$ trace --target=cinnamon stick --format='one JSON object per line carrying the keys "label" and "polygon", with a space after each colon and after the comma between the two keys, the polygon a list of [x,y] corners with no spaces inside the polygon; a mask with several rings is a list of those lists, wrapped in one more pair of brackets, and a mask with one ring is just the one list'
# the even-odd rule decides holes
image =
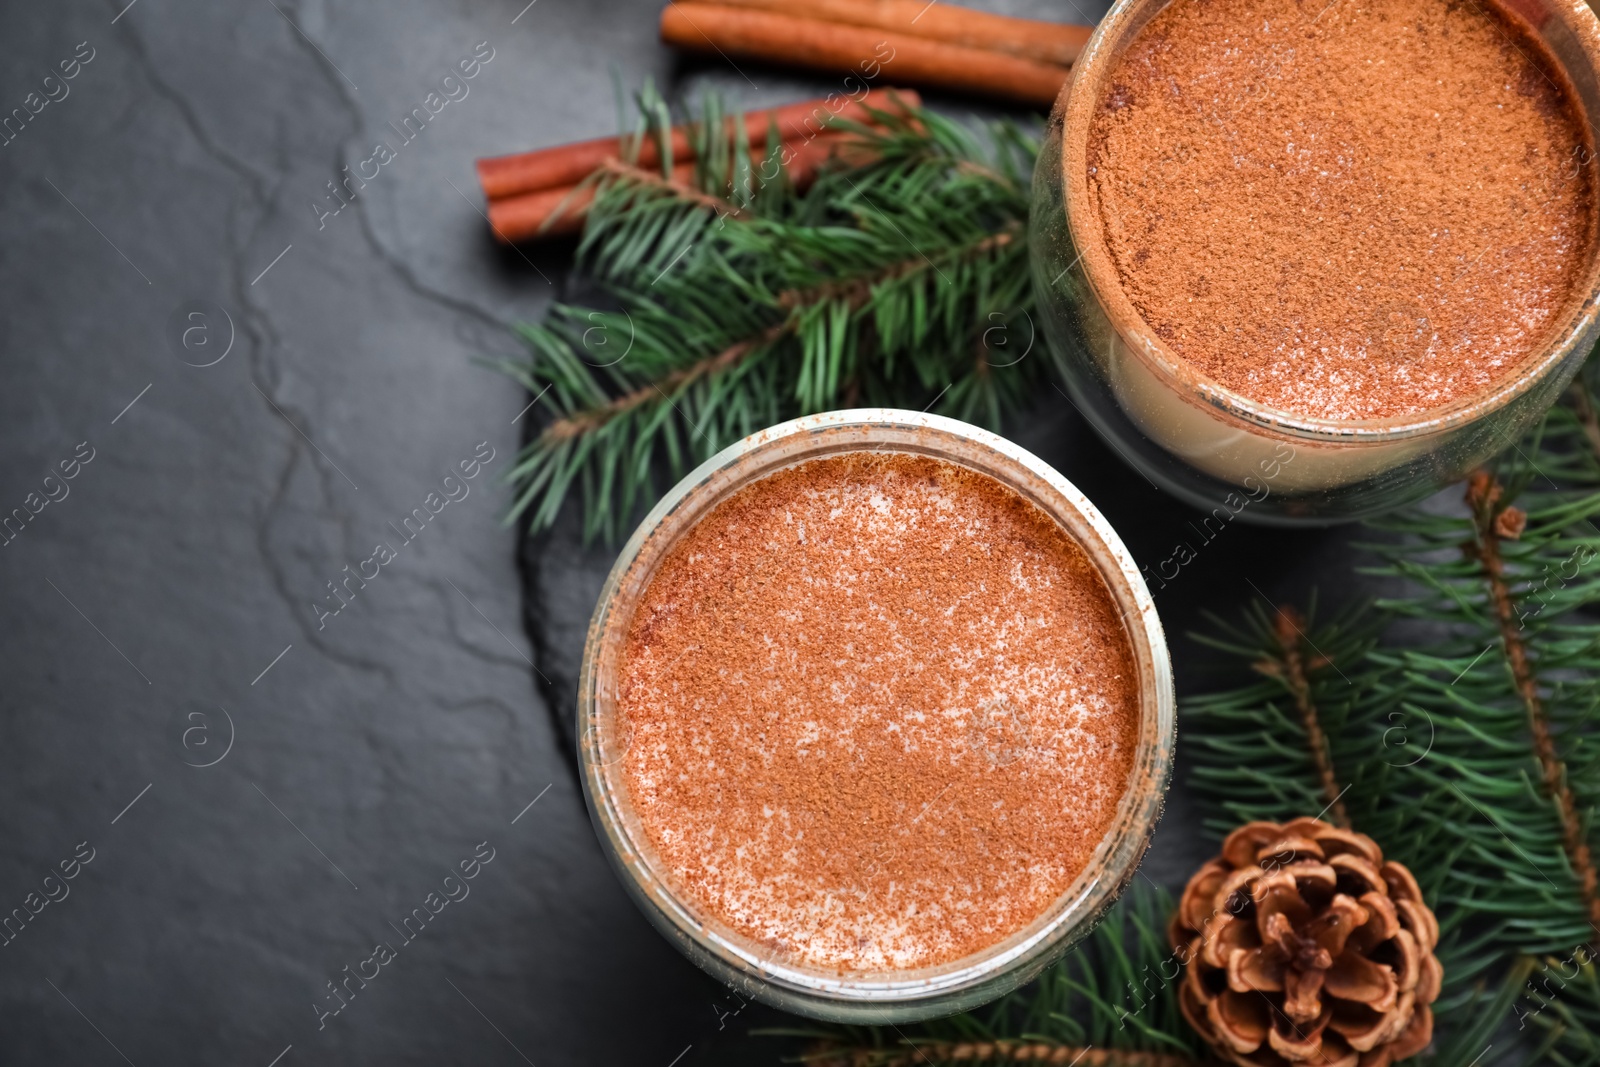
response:
{"label": "cinnamon stick", "polygon": [[[500,242],[509,243],[572,235],[581,231],[595,196],[593,184],[575,184],[490,200],[487,211],[491,228]],[[851,135],[840,133],[828,133],[809,138],[800,137],[785,143],[781,159],[791,181],[798,189],[809,186],[825,163],[835,159],[847,159],[857,163],[856,153],[866,151]],[[691,160],[674,166],[671,182],[687,190],[693,187],[694,164]],[[608,161],[600,166],[615,165],[615,161]]]}
{"label": "cinnamon stick", "polygon": [[684,0],[668,4],[662,12],[660,31],[663,42],[690,50],[861,75],[872,67],[900,82],[985,95],[1049,109],[1069,77],[1068,68],[1000,52],[952,44],[866,26],[844,24],[720,4]]}
{"label": "cinnamon stick", "polygon": [[724,6],[753,9],[833,23],[876,28],[955,45],[1005,53],[1060,66],[1069,66],[1077,60],[1094,27],[1002,16],[945,3],[922,0],[714,0]]}
{"label": "cinnamon stick", "polygon": [[541,190],[521,195],[492,200],[488,203],[487,213],[491,228],[496,238],[503,243],[510,244],[527,240],[571,235],[580,232],[595,195],[593,185],[580,187],[572,186]]}
{"label": "cinnamon stick", "polygon": [[[574,186],[607,162],[624,157],[624,137],[609,137],[522,153],[477,160],[477,171],[487,200]],[[854,100],[841,95],[748,112],[742,117],[747,135],[754,146],[764,145],[768,129],[775,125],[783,140],[814,136],[832,120],[870,121],[870,110],[892,110],[920,106],[920,98],[914,90],[874,89]],[[671,129],[670,146],[675,164],[693,158],[688,129],[680,125]],[[639,146],[637,165],[645,169],[660,169],[660,139],[649,134]],[[737,118],[730,116],[730,133]]]}

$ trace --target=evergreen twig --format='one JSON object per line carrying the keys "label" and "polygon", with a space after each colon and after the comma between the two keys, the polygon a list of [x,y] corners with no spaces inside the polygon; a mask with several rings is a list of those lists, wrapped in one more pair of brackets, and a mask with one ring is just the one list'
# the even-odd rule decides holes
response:
{"label": "evergreen twig", "polygon": [[[510,472],[517,488],[512,517],[526,513],[533,531],[551,524],[574,488],[584,496],[584,536],[615,538],[639,506],[654,499],[658,477],[676,478],[736,439],[785,419],[848,405],[920,407],[994,427],[1028,398],[1044,361],[1025,358],[1033,337],[1025,232],[1035,141],[1008,124],[991,127],[983,137],[923,109],[874,113],[877,126],[838,123],[854,140],[848,159],[824,169],[807,193],[797,194],[785,174],[775,132],[758,160],[739,123],[725,123],[719,100],[708,98],[691,130],[698,163],[692,187],[621,159],[592,178],[595,195],[578,253],[579,272],[607,298],[598,306],[557,304],[542,322],[520,327],[532,359],[503,367],[534,393],[550,417]],[[640,136],[663,136],[671,121],[663,101],[648,89],[639,99]]]}
{"label": "evergreen twig", "polygon": [[[1207,808],[1206,827],[1220,838],[1242,823],[1255,820],[1280,821],[1318,813],[1365,831],[1368,797],[1383,790],[1382,781],[1393,769],[1375,758],[1367,738],[1392,726],[1390,703],[1373,698],[1384,691],[1383,679],[1367,660],[1383,624],[1366,604],[1353,604],[1326,620],[1319,620],[1315,602],[1304,615],[1289,606],[1270,609],[1257,602],[1236,625],[1208,615],[1211,631],[1192,636],[1200,643],[1221,652],[1248,669],[1252,679],[1236,688],[1198,695],[1185,702],[1186,742],[1190,749],[1192,783]],[[1391,732],[1390,762],[1405,762],[1403,738]]]}
{"label": "evergreen twig", "polygon": [[[1534,755],[1540,766],[1543,789],[1553,798],[1560,823],[1562,842],[1573,872],[1577,878],[1590,925],[1600,934],[1600,897],[1597,893],[1597,874],[1574,795],[1568,783],[1565,766],[1557,754],[1550,723],[1514,599],[1507,578],[1502,542],[1519,538],[1527,520],[1521,509],[1501,503],[1502,488],[1489,471],[1475,472],[1468,481],[1467,501],[1475,529],[1476,546],[1467,546],[1480,565],[1514,687],[1526,711]],[[1587,409],[1587,393],[1579,392]]]}
{"label": "evergreen twig", "polygon": [[1261,661],[1255,665],[1258,671],[1280,677],[1288,690],[1300,715],[1307,747],[1319,779],[1325,804],[1323,814],[1332,816],[1330,821],[1348,829],[1350,820],[1342,799],[1346,789],[1339,786],[1332,762],[1328,744],[1313,697],[1308,671],[1331,667],[1333,661],[1312,650],[1314,654],[1308,663],[1305,653],[1304,621],[1297,610],[1289,606],[1278,606],[1274,625],[1274,635],[1279,651],[1278,659]]}

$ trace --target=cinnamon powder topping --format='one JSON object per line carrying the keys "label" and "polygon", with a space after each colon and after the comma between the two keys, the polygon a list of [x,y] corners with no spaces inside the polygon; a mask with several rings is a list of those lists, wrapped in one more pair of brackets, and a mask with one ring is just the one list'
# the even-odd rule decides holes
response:
{"label": "cinnamon powder topping", "polygon": [[1085,552],[1045,512],[988,476],[936,459],[899,453],[859,452],[804,462],[745,487],[708,514],[667,553],[643,595],[627,634],[617,691],[627,742],[625,766],[632,803],[679,893],[706,912],[791,960],[847,971],[917,968],[953,961],[999,942],[1043,913],[1088,865],[1126,790],[1137,742],[1139,706],[1132,648],[1108,589]]}
{"label": "cinnamon powder topping", "polygon": [[1594,144],[1575,93],[1553,57],[1511,15],[1482,0],[1175,0],[1138,33],[1112,73],[1089,134],[1090,187],[1122,287],[1149,328],[1180,358],[1231,390],[1281,410],[1337,420],[1417,414],[1484,391],[1549,342],[1588,270],[1595,240]]}

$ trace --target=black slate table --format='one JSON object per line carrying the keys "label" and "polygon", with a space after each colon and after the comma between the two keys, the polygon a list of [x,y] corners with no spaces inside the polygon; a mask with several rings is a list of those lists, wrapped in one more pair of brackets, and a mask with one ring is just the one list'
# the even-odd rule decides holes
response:
{"label": "black slate table", "polygon": [[[488,240],[472,158],[615,132],[613,72],[631,89],[650,77],[674,96],[714,88],[744,107],[821,95],[829,80],[751,65],[683,63],[655,42],[656,0],[410,0],[382,5],[303,0],[76,2],[0,5],[0,334],[0,515],[23,509],[0,537],[4,622],[0,695],[0,915],[15,915],[0,947],[0,1062],[11,1064],[676,1064],[775,1061],[780,1044],[745,1032],[789,1019],[735,1002],[646,926],[611,875],[593,841],[566,743],[582,631],[611,552],[582,545],[570,522],[532,542],[505,525],[505,473],[531,419],[523,391],[481,363],[520,355],[509,325],[535,317],[567,287],[566,248],[507,251]],[[1205,684],[1205,657],[1183,636],[1206,607],[1228,611],[1253,593],[1302,596],[1316,576],[1343,590],[1347,533],[1233,528],[1209,543],[1158,596],[1184,692]],[[1109,514],[1140,561],[1154,565],[1196,537],[1193,513],[1163,497],[1098,443],[1065,403],[1044,404],[1012,433],[1067,474]],[[1180,786],[1143,874],[1176,886],[1209,850]],[[993,5],[1010,13],[1084,22],[1104,7],[1040,2]],[[930,94],[933,105],[971,115],[965,103]]]}

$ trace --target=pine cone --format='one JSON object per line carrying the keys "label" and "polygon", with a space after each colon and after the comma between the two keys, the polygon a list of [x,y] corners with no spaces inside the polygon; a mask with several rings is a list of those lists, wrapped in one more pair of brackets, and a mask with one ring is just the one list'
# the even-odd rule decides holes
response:
{"label": "pine cone", "polygon": [[1226,1060],[1244,1067],[1278,1067],[1312,1061],[1319,1067],[1383,1067],[1422,1051],[1432,1039],[1432,1003],[1439,995],[1442,972],[1434,953],[1439,925],[1407,867],[1385,859],[1370,837],[1303,817],[1282,825],[1255,821],[1233,832],[1224,843],[1221,856],[1207,863],[1190,879],[1170,928],[1172,942],[1186,964],[1179,1004],[1190,1025]]}

